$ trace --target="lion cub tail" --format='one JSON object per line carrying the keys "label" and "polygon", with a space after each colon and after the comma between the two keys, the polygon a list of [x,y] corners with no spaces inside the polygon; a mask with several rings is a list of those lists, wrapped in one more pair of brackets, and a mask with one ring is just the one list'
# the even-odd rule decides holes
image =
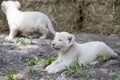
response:
{"label": "lion cub tail", "polygon": [[54,36],[56,32],[51,21],[52,20],[48,20],[48,21],[47,25],[50,32],[51,32]]}
{"label": "lion cub tail", "polygon": [[113,57],[116,57],[114,58],[118,57],[118,54],[114,52]]}
{"label": "lion cub tail", "polygon": [[113,58],[119,57],[118,56],[118,54],[112,50],[110,50],[108,54],[110,56]]}

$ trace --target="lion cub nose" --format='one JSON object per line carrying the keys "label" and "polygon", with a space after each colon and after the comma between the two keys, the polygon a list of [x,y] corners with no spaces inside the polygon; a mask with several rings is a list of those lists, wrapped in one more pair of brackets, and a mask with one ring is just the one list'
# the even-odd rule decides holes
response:
{"label": "lion cub nose", "polygon": [[52,44],[54,48],[55,44],[55,43]]}

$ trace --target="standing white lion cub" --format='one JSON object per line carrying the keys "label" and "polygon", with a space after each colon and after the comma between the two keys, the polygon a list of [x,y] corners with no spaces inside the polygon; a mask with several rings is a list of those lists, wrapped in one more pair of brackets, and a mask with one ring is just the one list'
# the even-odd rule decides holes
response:
{"label": "standing white lion cub", "polygon": [[9,36],[6,37],[6,39],[13,39],[19,31],[20,33],[21,31],[22,35],[27,36],[35,32],[42,33],[43,35],[39,38],[43,39],[46,38],[49,31],[54,35],[55,33],[55,31],[52,24],[50,19],[47,17],[48,16],[40,12],[30,11],[24,12],[19,10],[19,9],[21,6],[21,4],[17,1],[3,1],[1,5],[2,10],[6,15],[6,16],[8,23],[10,31]]}
{"label": "standing white lion cub", "polygon": [[118,55],[108,46],[103,42],[96,41],[92,42],[88,42],[86,43],[80,44],[75,41],[75,36],[72,34],[70,34],[66,32],[59,32],[59,33],[57,32],[54,39],[52,43],[53,48],[58,51],[59,51],[59,55],[57,60],[55,61],[50,65],[46,67],[46,71],[49,73],[56,73],[65,69],[67,68],[64,66],[70,66],[71,63],[72,65],[73,61],[74,63],[76,58],[78,55],[78,62],[81,64],[85,64],[83,65],[87,64],[92,63],[96,60],[97,57],[102,56],[113,57],[117,57]]}

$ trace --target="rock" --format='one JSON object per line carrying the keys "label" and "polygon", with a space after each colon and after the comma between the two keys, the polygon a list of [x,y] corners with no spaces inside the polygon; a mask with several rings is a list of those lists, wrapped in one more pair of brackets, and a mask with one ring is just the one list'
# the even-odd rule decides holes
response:
{"label": "rock", "polygon": [[108,67],[114,65],[119,65],[120,63],[119,61],[115,60],[110,60],[108,61],[104,64],[103,65],[104,67]]}

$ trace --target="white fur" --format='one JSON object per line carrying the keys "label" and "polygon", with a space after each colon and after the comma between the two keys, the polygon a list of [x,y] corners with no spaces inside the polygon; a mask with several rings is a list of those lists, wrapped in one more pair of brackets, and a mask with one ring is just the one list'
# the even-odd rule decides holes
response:
{"label": "white fur", "polygon": [[65,69],[66,67],[64,66],[70,66],[70,64],[74,63],[77,56],[78,56],[78,60],[80,64],[84,64],[84,65],[95,62],[95,61],[97,58],[97,57],[101,56],[116,57],[118,56],[110,47],[103,42],[97,41],[84,43],[82,44],[77,43],[75,40],[75,38],[73,34],[70,34],[66,32],[59,32],[59,33],[57,32],[54,39],[52,43],[53,47],[54,48],[59,51],[59,55],[57,60],[55,61],[50,65],[46,67],[46,71],[49,73],[56,73]]}
{"label": "white fur", "polygon": [[2,10],[6,15],[6,16],[8,23],[10,31],[9,36],[5,38],[8,39],[13,39],[16,35],[19,31],[20,32],[25,36],[27,36],[31,34],[32,33],[36,32],[44,34],[39,38],[43,39],[46,38],[47,35],[49,31],[54,35],[55,33],[55,31],[52,24],[50,19],[47,17],[48,16],[40,12],[30,11],[24,12],[19,10],[19,9],[21,6],[19,2],[17,1],[3,1],[1,5]]}

